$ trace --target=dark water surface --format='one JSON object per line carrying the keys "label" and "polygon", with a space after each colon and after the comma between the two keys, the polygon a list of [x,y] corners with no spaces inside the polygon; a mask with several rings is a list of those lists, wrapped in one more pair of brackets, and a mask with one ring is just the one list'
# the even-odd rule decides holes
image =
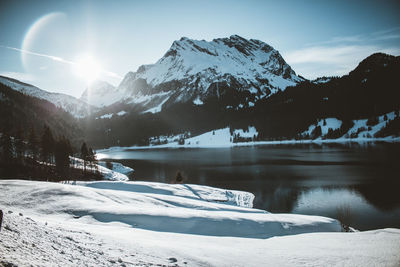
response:
{"label": "dark water surface", "polygon": [[187,183],[199,184],[231,189],[248,191],[255,194],[254,207],[274,212],[322,215],[341,219],[356,228],[362,230],[392,227],[400,228],[400,144],[391,144],[387,143],[369,144],[291,145],[202,149],[121,150],[98,155],[101,157],[120,162],[136,170],[131,179],[147,181],[170,182],[178,170],[183,172]]}

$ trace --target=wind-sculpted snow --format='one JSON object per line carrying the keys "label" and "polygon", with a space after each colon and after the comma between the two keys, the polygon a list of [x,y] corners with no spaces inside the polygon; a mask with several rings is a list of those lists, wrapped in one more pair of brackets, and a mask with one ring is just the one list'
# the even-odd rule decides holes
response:
{"label": "wind-sculpted snow", "polygon": [[0,265],[9,266],[192,266],[312,266],[398,266],[399,260],[400,229],[384,229],[366,232],[338,233],[341,229],[337,221],[324,217],[286,214],[273,214],[260,210],[238,206],[235,201],[240,192],[194,185],[172,185],[155,183],[87,182],[76,185],[16,180],[0,180],[0,208],[5,212],[3,226],[0,233]]}
{"label": "wind-sculpted snow", "polygon": [[253,206],[254,195],[248,192],[232,190],[228,190],[205,186],[190,184],[174,184],[139,182],[105,182],[101,182],[79,183],[88,187],[135,192],[157,194],[176,196],[212,202],[223,203],[241,207],[252,208]]}
{"label": "wind-sculpted snow", "polygon": [[[35,182],[10,181],[0,184],[10,202],[5,201],[4,205],[12,204],[22,209],[26,208],[34,212],[64,216],[68,219],[78,216],[84,219],[91,218],[101,223],[118,222],[123,223],[135,228],[157,231],[216,236],[231,236],[253,238],[265,238],[284,235],[324,231],[341,231],[341,226],[336,220],[324,217],[287,214],[273,214],[260,210],[243,207],[237,205],[252,206],[247,202],[255,198],[251,194],[243,192],[226,190],[196,185],[172,185],[156,183],[134,182],[125,183],[117,182],[107,182],[77,183],[82,186],[76,186],[65,184],[54,184]],[[238,196],[245,194],[249,195],[246,197]]]}

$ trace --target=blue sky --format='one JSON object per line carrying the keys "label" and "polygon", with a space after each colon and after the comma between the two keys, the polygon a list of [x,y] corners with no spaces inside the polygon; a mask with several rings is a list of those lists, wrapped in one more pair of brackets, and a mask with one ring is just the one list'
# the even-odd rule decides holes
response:
{"label": "blue sky", "polygon": [[375,52],[384,52],[400,56],[400,3],[396,1],[322,1],[248,1],[78,1],[20,1],[2,0],[0,6],[0,75],[10,76],[38,86],[49,91],[61,92],[80,97],[89,80],[78,73],[86,70],[78,67],[91,67],[101,69],[99,76],[117,86],[127,71],[135,71],[140,65],[156,62],[168,49],[173,41],[184,36],[195,39],[211,40],[236,34],[246,38],[259,39],[271,45],[278,50],[297,73],[307,78],[314,78],[324,75],[344,75],[357,66],[360,60]]}

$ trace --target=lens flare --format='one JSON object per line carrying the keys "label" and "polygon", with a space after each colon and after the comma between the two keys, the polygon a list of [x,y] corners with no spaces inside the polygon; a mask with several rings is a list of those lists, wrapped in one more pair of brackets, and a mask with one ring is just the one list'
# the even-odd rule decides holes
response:
{"label": "lens flare", "polygon": [[[30,26],[25,35],[23,41],[21,45],[21,50],[29,51],[32,50],[32,46],[35,40],[37,35],[47,26],[45,25],[49,25],[54,22],[63,18],[67,18],[65,14],[61,12],[54,12],[43,16],[37,20]],[[21,53],[21,58],[23,66],[24,66],[25,70],[28,70],[28,58],[30,55],[26,53]]]}
{"label": "lens flare", "polygon": [[89,83],[90,83],[97,79],[100,75],[102,71],[102,68],[99,62],[94,59],[90,54],[84,54],[86,55],[79,56],[73,65],[74,71],[75,74],[79,77],[85,80]]}

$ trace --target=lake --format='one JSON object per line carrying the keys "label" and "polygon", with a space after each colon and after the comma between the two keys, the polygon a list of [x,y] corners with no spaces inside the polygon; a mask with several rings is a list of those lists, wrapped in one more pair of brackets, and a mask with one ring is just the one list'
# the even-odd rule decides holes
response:
{"label": "lake", "polygon": [[356,229],[363,230],[392,227],[400,228],[400,143],[353,144],[323,144],[259,146],[202,149],[196,148],[133,150],[114,151],[99,154],[100,158],[119,162],[136,170],[130,179],[134,180],[164,182],[171,182],[179,171],[183,174],[186,183],[191,183],[252,192],[255,196],[254,207],[277,213],[294,213],[326,216],[341,219]]}

